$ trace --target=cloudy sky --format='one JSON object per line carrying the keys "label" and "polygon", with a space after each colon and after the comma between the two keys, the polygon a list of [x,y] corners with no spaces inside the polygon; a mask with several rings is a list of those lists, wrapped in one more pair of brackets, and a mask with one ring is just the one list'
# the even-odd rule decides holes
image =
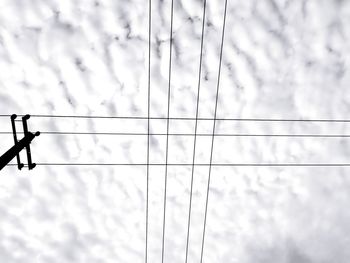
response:
{"label": "cloudy sky", "polygon": [[[210,158],[222,40],[225,0],[206,0],[201,70],[199,75],[204,0],[174,0],[172,21],[170,0],[151,0],[151,41],[149,61],[149,2],[142,0],[97,0],[93,1],[45,0],[1,0],[0,5],[0,145],[1,154],[13,145],[10,120],[10,114],[31,114],[29,129],[43,133],[32,142],[32,159],[39,164],[86,164],[147,163],[148,105],[150,110],[150,132],[158,135],[150,136],[149,163],[191,164],[193,160],[195,121],[198,97],[197,141],[195,161],[204,165],[194,167],[191,221],[188,248],[188,263],[200,263]],[[348,120],[350,110],[350,2],[346,0],[227,0],[226,23],[222,55],[215,134],[229,134],[337,135],[333,137],[215,136],[212,158],[212,164],[323,164],[350,164],[350,138],[338,135],[350,135],[350,123],[342,121],[235,121],[226,119]],[[147,166],[38,165],[34,170],[17,170],[16,166],[10,166],[0,171],[0,262],[97,262],[145,262],[146,226]],[[315,262],[347,262],[350,257],[349,167],[330,166],[318,167],[282,167],[214,166],[211,170],[203,262],[255,263],[260,262],[306,263]],[[164,242],[163,247],[163,229],[165,165],[150,165],[149,170],[148,262],[156,263],[163,262],[185,262],[192,165],[168,166]],[[117,118],[81,118],[57,117],[62,115],[112,117]],[[169,59],[172,54],[169,105]],[[171,120],[167,124],[168,109]],[[150,87],[150,105],[147,99]],[[117,117],[139,117],[122,119]]]}

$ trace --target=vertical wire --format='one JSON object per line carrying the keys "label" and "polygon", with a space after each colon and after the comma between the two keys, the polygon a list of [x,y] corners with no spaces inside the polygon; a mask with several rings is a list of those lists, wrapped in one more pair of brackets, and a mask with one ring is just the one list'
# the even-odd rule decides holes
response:
{"label": "vertical wire", "polygon": [[201,257],[200,262],[202,263],[203,261],[203,253],[204,249],[205,235],[207,220],[208,203],[210,186],[211,173],[213,154],[214,141],[215,135],[216,119],[218,102],[219,92],[220,81],[221,71],[222,58],[223,50],[224,36],[226,20],[227,6],[227,0],[225,0],[224,16],[223,21],[222,33],[221,46],[219,64],[218,75],[217,84],[216,97],[214,115],[213,128],[212,137],[211,150],[209,168],[208,181],[207,185],[206,202],[205,208],[204,223],[202,241],[201,253]]}
{"label": "vertical wire", "polygon": [[172,55],[172,46],[173,38],[172,40],[173,22],[173,9],[174,1],[172,0],[171,3],[171,18],[170,35],[169,56],[169,72],[168,93],[168,97],[167,120],[167,125],[166,146],[166,151],[165,170],[164,191],[164,205],[163,224],[162,245],[162,263],[164,263],[164,255],[165,235],[165,230],[166,208],[167,187],[168,167],[168,159],[169,137],[169,125],[170,109],[171,87],[171,77]]}
{"label": "vertical wire", "polygon": [[145,256],[145,263],[149,262],[148,261],[148,229],[149,225],[148,221],[149,217],[149,168],[150,140],[150,98],[151,80],[150,82],[151,76],[150,77],[151,71],[151,20],[151,0],[149,0],[149,26],[148,31],[149,29],[148,42],[148,116],[147,121],[148,119],[147,130],[147,176],[146,197],[146,235]]}
{"label": "vertical wire", "polygon": [[198,126],[199,104],[200,89],[201,83],[202,62],[203,52],[203,47],[204,31],[205,27],[206,5],[206,0],[204,0],[203,8],[202,27],[201,37],[200,56],[199,66],[198,81],[197,99],[196,112],[195,122],[194,141],[193,151],[192,170],[191,176],[190,195],[189,205],[188,220],[187,236],[186,241],[186,248],[185,263],[187,263],[188,259],[189,240],[190,232],[191,219],[192,205],[193,190],[194,172],[195,157],[196,151],[197,128]]}

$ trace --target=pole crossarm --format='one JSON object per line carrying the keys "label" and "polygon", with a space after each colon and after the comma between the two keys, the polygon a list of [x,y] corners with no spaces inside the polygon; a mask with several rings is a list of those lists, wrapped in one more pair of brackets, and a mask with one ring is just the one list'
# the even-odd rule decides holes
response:
{"label": "pole crossarm", "polygon": [[17,136],[15,122],[17,115],[13,114],[11,117],[11,122],[13,133],[14,145],[2,155],[0,157],[0,170],[1,170],[10,163],[12,159],[16,157],[17,161],[17,166],[20,171],[24,166],[20,159],[20,153],[23,149],[27,149],[26,150],[28,165],[29,170],[33,169],[36,165],[36,164],[32,162],[30,144],[34,139],[36,137],[40,135],[40,132],[38,131],[34,133],[28,131],[28,126],[27,121],[30,117],[30,115],[26,115],[22,117],[22,122],[23,126],[24,136],[20,141],[17,140]]}

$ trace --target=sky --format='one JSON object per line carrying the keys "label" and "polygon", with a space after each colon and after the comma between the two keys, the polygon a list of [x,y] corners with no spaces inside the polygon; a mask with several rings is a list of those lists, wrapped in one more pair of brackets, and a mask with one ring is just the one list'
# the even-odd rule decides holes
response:
{"label": "sky", "polygon": [[[243,121],[239,119],[348,120],[350,108],[349,86],[350,82],[350,2],[345,0],[249,0],[245,1],[227,0],[227,7],[223,43],[222,38],[226,0],[207,0],[202,39],[204,0],[174,0],[172,17],[170,0],[151,0],[151,32],[149,32],[149,1],[99,0],[94,1],[44,0],[3,0],[0,4],[0,148],[2,153],[13,145],[10,114],[31,114],[29,130],[42,132],[31,144],[33,161],[38,163],[83,164],[147,163],[148,108],[151,115],[149,145],[149,162],[161,164],[148,166],[39,165],[30,171],[9,166],[0,171],[0,262],[16,262],[145,262],[147,186],[148,177],[148,219],[147,262],[185,262],[192,169],[193,173],[192,205],[188,249],[188,263],[200,263],[205,213],[207,217],[202,262],[254,263],[259,262],[303,263],[320,262],[348,262],[350,241],[350,213],[347,208],[350,197],[349,167],[330,166],[314,167],[211,166],[207,214],[205,210],[211,151],[213,164],[279,164],[284,163],[307,164],[329,164],[350,163],[349,137],[319,137],[219,136],[225,134],[350,135],[350,122],[309,121]],[[166,170],[165,164],[193,164],[195,123],[198,133],[205,136],[196,136],[195,162],[206,165],[169,165]],[[62,116],[136,117],[142,118],[85,118],[57,117]],[[165,178],[167,178],[165,226],[163,233]],[[217,136],[211,149],[213,125]],[[26,157],[23,151],[20,158],[26,163]]]}

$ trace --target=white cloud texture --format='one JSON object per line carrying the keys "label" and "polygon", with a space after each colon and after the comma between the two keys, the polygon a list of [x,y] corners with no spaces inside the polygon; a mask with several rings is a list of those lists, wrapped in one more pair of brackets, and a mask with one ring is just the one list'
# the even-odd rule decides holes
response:
{"label": "white cloud texture", "polygon": [[[0,114],[34,114],[116,116],[147,116],[148,40],[148,1],[80,1],[2,0],[0,6]],[[230,118],[349,119],[349,72],[350,6],[348,1],[228,0],[227,16],[217,118]],[[13,166],[0,171],[0,262],[145,262],[146,166],[39,166],[31,171],[19,171]],[[212,172],[204,253],[204,262],[286,262],[349,262],[349,214],[347,207],[350,199],[348,167],[221,167],[213,166]],[[147,119],[85,119],[32,117],[29,121],[30,130],[43,132],[32,144],[33,161],[40,163],[146,163],[147,137],[138,135],[52,135],[44,132],[86,132],[147,133]],[[213,163],[350,163],[348,138],[233,137],[217,136],[213,153]],[[174,11],[170,116],[195,118],[196,109],[203,1],[175,1]],[[191,166],[169,166],[168,179],[164,262],[184,262],[191,173]],[[151,74],[151,116],[166,117],[167,111],[171,1],[152,1]],[[224,7],[224,0],[207,0],[199,113],[201,118],[213,118],[218,70]],[[281,134],[350,134],[349,123],[307,122],[249,122],[217,121],[216,133]],[[150,166],[148,262],[161,262],[164,180],[164,166]],[[199,262],[208,174],[208,166],[197,166],[194,175],[193,203],[188,262]],[[169,141],[169,163],[192,163],[193,136],[170,136]],[[151,162],[164,163],[166,136],[151,136]],[[209,163],[211,137],[200,136],[197,140],[196,162]],[[188,120],[170,120],[170,133],[193,133],[195,122]],[[151,120],[151,133],[166,133],[166,120]],[[197,133],[212,133],[213,120],[200,120]],[[0,148],[3,153],[13,144],[11,134],[1,134]],[[1,132],[11,131],[9,117],[0,117]]]}

